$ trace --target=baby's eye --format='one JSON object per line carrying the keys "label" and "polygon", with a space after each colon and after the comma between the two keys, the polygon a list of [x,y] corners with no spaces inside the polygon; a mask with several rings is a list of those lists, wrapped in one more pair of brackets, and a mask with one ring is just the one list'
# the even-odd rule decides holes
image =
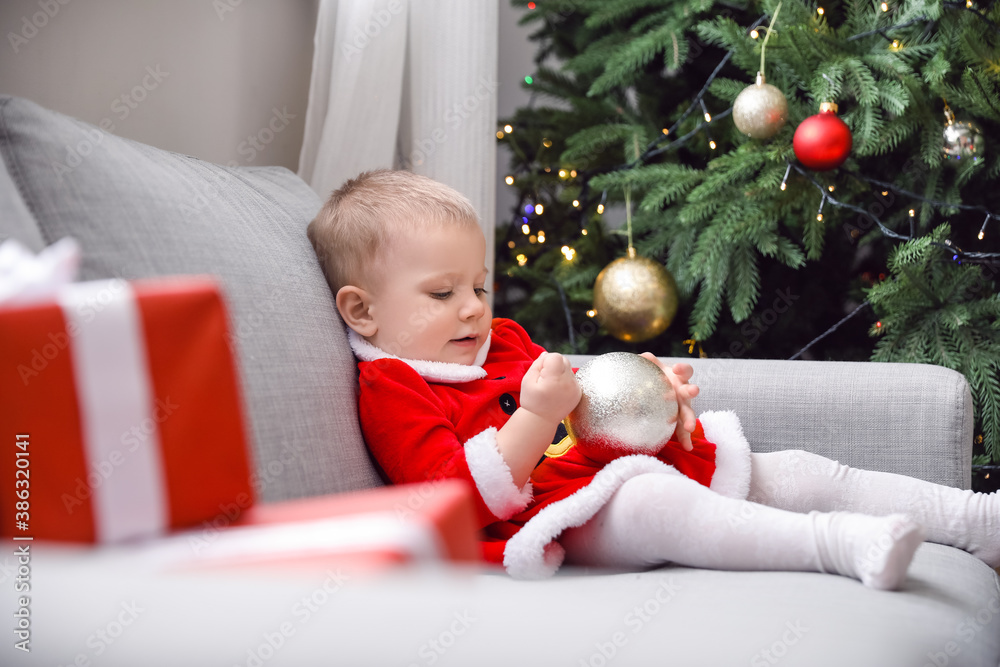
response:
{"label": "baby's eye", "polygon": [[487,294],[487,290],[484,288],[475,288],[474,291],[477,296],[481,296]]}
{"label": "baby's eye", "polygon": [[451,291],[444,292],[432,292],[431,295],[434,299],[444,300],[450,297],[454,293]]}

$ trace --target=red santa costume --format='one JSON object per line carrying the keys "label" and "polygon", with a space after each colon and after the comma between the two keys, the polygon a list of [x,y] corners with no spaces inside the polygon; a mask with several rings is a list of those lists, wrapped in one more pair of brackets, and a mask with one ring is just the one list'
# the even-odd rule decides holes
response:
{"label": "red santa costume", "polygon": [[402,359],[375,347],[350,330],[348,338],[359,361],[360,381],[359,414],[364,437],[382,473],[391,483],[410,483],[449,478],[465,479],[476,490],[476,508],[485,559],[503,563],[510,575],[520,578],[536,578],[552,574],[561,564],[565,554],[556,540],[565,529],[585,524],[627,479],[647,473],[685,475],[729,498],[746,499],[750,483],[750,450],[734,412],[703,412],[692,435],[693,451],[687,452],[674,439],[656,456],[634,454],[597,460],[573,447],[560,456],[543,458],[523,487],[519,489],[497,448],[496,434],[519,405],[520,383],[530,364],[543,352],[513,320],[494,319],[491,333],[473,365]]}

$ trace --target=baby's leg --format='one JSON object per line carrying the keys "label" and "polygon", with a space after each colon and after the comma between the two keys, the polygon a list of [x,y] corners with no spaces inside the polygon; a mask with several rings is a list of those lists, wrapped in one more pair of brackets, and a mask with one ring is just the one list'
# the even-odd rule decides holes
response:
{"label": "baby's leg", "polygon": [[1000,493],[981,494],[935,484],[901,475],[855,469],[815,454],[796,450],[753,455],[750,500],[795,512],[841,510],[881,516],[903,512],[924,527],[929,541],[955,546],[976,555],[992,567],[1000,567]]}
{"label": "baby's leg", "polygon": [[677,475],[647,474],[627,480],[604,508],[585,525],[568,531],[560,538],[569,562],[579,564],[642,567],[668,562],[695,567],[738,570],[783,570],[828,572],[854,577],[875,588],[895,589],[903,582],[911,557],[923,539],[920,527],[902,516],[879,518],[841,512],[799,514],[722,496],[688,478]]}

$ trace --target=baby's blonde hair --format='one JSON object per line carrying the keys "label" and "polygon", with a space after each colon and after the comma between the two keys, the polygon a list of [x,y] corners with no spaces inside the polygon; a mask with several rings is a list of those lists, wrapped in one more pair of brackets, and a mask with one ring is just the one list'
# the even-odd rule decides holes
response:
{"label": "baby's blonde hair", "polygon": [[364,172],[346,182],[334,192],[308,227],[307,232],[328,282],[335,294],[344,285],[356,285],[370,277],[365,269],[381,258],[395,236],[432,225],[449,224],[478,227],[478,216],[469,200],[452,188],[429,178],[404,171],[383,169]]}

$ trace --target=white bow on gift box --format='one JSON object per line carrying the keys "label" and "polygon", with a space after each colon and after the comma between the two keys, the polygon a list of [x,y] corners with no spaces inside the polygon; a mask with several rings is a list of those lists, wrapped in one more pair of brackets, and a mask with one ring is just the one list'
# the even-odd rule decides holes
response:
{"label": "white bow on gift box", "polygon": [[75,280],[78,274],[80,259],[80,251],[78,243],[70,237],[66,237],[42,250],[37,256],[22,244],[14,239],[9,239],[0,245],[0,304],[25,303],[52,296],[56,289]]}

